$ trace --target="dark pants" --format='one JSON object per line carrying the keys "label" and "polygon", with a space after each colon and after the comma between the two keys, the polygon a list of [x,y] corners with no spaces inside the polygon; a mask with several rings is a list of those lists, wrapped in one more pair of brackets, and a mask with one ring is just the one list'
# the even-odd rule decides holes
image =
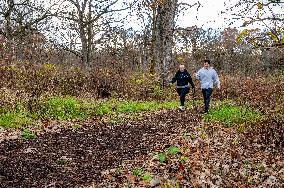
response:
{"label": "dark pants", "polygon": [[213,89],[211,88],[207,88],[209,89],[202,89],[203,96],[205,108],[204,111],[207,112],[209,111],[210,100],[212,93]]}
{"label": "dark pants", "polygon": [[180,98],[180,105],[183,106],[184,106],[185,102],[186,95],[189,93],[189,87],[185,87],[187,88],[177,88],[177,93],[179,94]]}

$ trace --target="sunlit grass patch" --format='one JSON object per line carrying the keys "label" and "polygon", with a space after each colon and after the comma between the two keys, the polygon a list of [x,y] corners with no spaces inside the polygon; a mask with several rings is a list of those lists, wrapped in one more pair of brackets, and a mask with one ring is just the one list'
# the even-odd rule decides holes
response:
{"label": "sunlit grass patch", "polygon": [[204,120],[207,122],[220,122],[226,125],[227,126],[231,126],[244,123],[247,122],[254,122],[263,118],[263,115],[259,112],[250,108],[232,105],[225,104],[212,109],[209,113],[204,116]]}
{"label": "sunlit grass patch", "polygon": [[133,116],[142,112],[149,112],[161,109],[170,109],[178,107],[178,102],[166,101],[142,101],[122,100],[114,99],[99,101],[89,101],[72,97],[53,97],[51,98],[43,99],[37,102],[37,107],[30,112],[28,107],[28,103],[19,104],[20,108],[15,109],[15,111],[10,111],[5,108],[0,108],[0,126],[7,128],[19,128],[24,126],[29,125],[35,124],[36,121],[41,119],[64,120],[70,120],[79,119],[83,120],[95,116],[105,116],[115,118],[121,115],[127,114]]}
{"label": "sunlit grass patch", "polygon": [[85,109],[81,108],[83,107],[82,102],[74,98],[68,97],[64,98],[60,97],[53,97],[43,103],[42,108],[41,106],[40,116],[47,118],[62,120],[66,120],[78,118],[86,118],[87,114],[85,113]]}
{"label": "sunlit grass patch", "polygon": [[1,114],[0,117],[0,126],[7,128],[19,128],[24,126],[33,124],[33,120],[29,117],[27,113],[21,112],[7,112],[9,113]]}

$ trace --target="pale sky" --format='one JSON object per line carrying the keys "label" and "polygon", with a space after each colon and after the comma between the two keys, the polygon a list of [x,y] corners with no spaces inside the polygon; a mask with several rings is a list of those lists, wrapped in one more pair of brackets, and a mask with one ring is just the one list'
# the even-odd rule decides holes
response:
{"label": "pale sky", "polygon": [[[215,29],[227,27],[225,23],[226,20],[224,15],[221,15],[221,11],[225,11],[226,10],[226,6],[224,4],[225,1],[228,4],[234,4],[239,1],[237,0],[199,0],[201,7],[197,10],[197,6],[192,7],[187,10],[183,11],[183,14],[181,13],[177,21],[177,26],[186,27],[188,27],[196,25],[199,27],[208,28],[213,28]],[[134,28],[139,28],[139,21],[138,23],[135,16],[131,18],[131,21],[129,21],[129,25]],[[179,0],[180,4],[181,3],[195,4],[198,0]],[[240,22],[233,25],[234,26],[238,27],[241,23]]]}
{"label": "pale sky", "polygon": [[[184,26],[192,26],[196,25],[199,27],[209,28],[213,28],[217,29],[218,28],[222,28],[226,27],[224,21],[225,21],[224,16],[221,15],[221,11],[223,11],[227,8],[224,5],[224,1],[228,2],[228,0],[199,0],[201,6],[197,11],[197,7],[193,7],[190,9],[186,11],[185,15],[179,17],[177,24],[177,25]],[[179,1],[187,3],[192,1],[189,0],[181,0]],[[237,0],[235,0],[231,2],[237,2]],[[193,1],[191,2],[195,2],[197,1]]]}
{"label": "pale sky", "polygon": [[[197,5],[183,12],[185,14],[180,14],[180,15],[177,21],[177,26],[186,27],[196,26],[204,28],[204,29],[209,28],[219,29],[223,29],[227,27],[234,27],[241,29],[242,24],[245,23],[243,19],[236,20],[229,26],[229,23],[232,22],[232,17],[231,12],[226,12],[226,8],[230,7],[238,3],[240,0],[199,0],[201,7],[197,11]],[[137,20],[137,17],[133,16],[127,25],[136,29],[140,28],[139,25],[142,26]],[[284,17],[284,8],[282,4],[281,7],[273,7],[273,11],[281,15],[281,17]],[[191,4],[195,4],[198,0],[179,0],[179,2]],[[256,23],[255,25],[250,25],[249,28],[264,27]],[[257,10],[256,5],[252,11],[254,15]],[[259,1],[267,4],[268,0],[259,0]],[[227,13],[221,14],[222,11]],[[238,9],[233,9],[236,10]]]}
{"label": "pale sky", "polygon": [[[238,0],[199,0],[201,6],[199,10],[194,7],[188,10],[184,16],[180,16],[179,20],[178,20],[177,24],[183,26],[191,26],[196,25],[199,27],[208,28],[212,28],[216,29],[229,27],[229,25],[233,20],[233,24],[231,24],[230,27],[240,28],[243,24],[246,19],[232,20],[233,15],[232,17],[231,12],[227,12],[226,9],[235,5],[240,1]],[[267,7],[259,10],[256,5],[251,4],[253,7],[250,14],[245,16],[252,17],[256,18],[256,14],[260,14],[262,18],[263,17],[272,17],[272,16]],[[269,7],[274,11],[272,12],[282,18],[284,18],[284,6],[283,4],[284,0],[282,0],[282,4],[276,6],[270,5]],[[249,26],[248,28],[264,27],[263,23],[257,23]],[[196,2],[196,0],[178,0],[181,2]],[[268,0],[256,0],[255,3],[258,2],[264,3],[264,4],[268,2]],[[238,8],[234,8],[233,11],[243,10],[244,6]],[[265,24],[269,24],[270,24],[268,20]],[[221,14],[222,11],[226,13]]]}
{"label": "pale sky", "polygon": [[[197,5],[184,11],[178,17],[176,25],[182,27],[186,28],[187,27],[196,26],[200,28],[206,29],[210,28],[223,30],[224,28],[231,27],[235,27],[241,30],[244,30],[241,27],[245,20],[244,19],[240,19],[229,26],[232,16],[232,12],[228,12],[225,14],[221,14],[222,10],[225,13],[227,8],[237,4],[240,0],[199,0],[201,6],[197,11]],[[121,12],[117,12],[117,16],[118,20],[122,19],[124,23],[117,24],[127,29],[131,27],[135,30],[142,30],[145,26],[138,17],[136,12],[129,9]],[[284,19],[284,3],[282,3],[282,7],[278,8],[273,7],[273,11],[278,13]],[[179,0],[179,3],[195,4],[198,0]],[[61,38],[62,42],[64,40],[69,41],[69,35],[65,30],[61,30],[61,35],[67,37],[66,39]],[[123,4],[118,2],[114,8],[120,8]],[[256,6],[255,6],[252,12],[255,14],[256,11],[259,11]],[[263,28],[263,26],[254,25],[248,28],[256,27]],[[258,0],[265,3],[269,0]],[[129,2],[132,2],[136,0],[126,0]],[[54,22],[61,23],[58,20]],[[121,2],[124,0],[119,0]],[[56,0],[49,0],[54,1]]]}

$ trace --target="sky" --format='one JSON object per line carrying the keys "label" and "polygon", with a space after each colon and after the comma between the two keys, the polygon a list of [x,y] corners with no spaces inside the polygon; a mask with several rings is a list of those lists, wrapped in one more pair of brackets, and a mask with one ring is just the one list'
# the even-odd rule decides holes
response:
{"label": "sky", "polygon": [[[197,5],[185,11],[178,17],[176,25],[183,27],[189,27],[194,26],[201,27],[205,29],[209,28],[218,29],[223,29],[229,27],[235,27],[238,29],[244,29],[240,26],[242,26],[245,20],[241,19],[233,21],[233,23],[229,25],[232,21],[231,17],[232,18],[231,12],[226,11],[227,8],[236,5],[240,0],[179,0],[180,3],[184,3],[193,4],[199,1],[201,5],[197,11]],[[133,16],[131,21],[129,21],[129,25],[135,29],[139,28],[139,22],[137,22],[137,17]],[[273,10],[284,18],[284,6],[280,7],[273,7]],[[255,28],[257,27],[260,28],[264,26],[260,24],[255,24],[250,26],[246,28]],[[252,11],[254,13],[262,10],[257,10],[256,5]],[[267,4],[268,0],[259,0],[259,1]],[[234,8],[234,11],[239,9]],[[227,12],[222,14],[221,12]]]}
{"label": "sky", "polygon": [[[227,27],[225,21],[226,21],[225,17],[227,16],[221,14],[221,12],[226,10],[226,6],[224,4],[225,2],[230,4],[234,4],[238,2],[238,0],[199,0],[201,5],[197,11],[197,6],[195,6],[185,11],[183,11],[183,14],[180,14],[177,20],[177,26],[186,27],[196,26],[204,28],[215,28],[213,29],[223,28]],[[140,23],[139,25],[134,15],[134,17],[130,18],[134,20],[129,21],[129,25],[135,28],[139,28]],[[179,0],[180,4],[181,3],[195,4],[198,0]],[[238,22],[233,25],[233,27],[237,27],[241,25],[241,24],[242,23]]]}
{"label": "sky", "polygon": [[[197,7],[194,7],[186,11],[185,15],[181,15],[177,21],[177,25],[184,26],[182,27],[192,26],[197,25],[195,26],[206,28],[216,28],[214,29],[222,28],[226,27],[225,20],[225,16],[220,13],[225,10],[226,10],[226,6],[224,4],[225,1],[228,2],[228,0],[199,0],[201,6],[197,11]],[[180,2],[184,2],[187,3],[191,0],[180,0]],[[237,0],[231,0],[231,3],[237,2]],[[239,24],[235,24],[236,27]],[[193,1],[191,2],[195,2],[197,1]]]}
{"label": "sky", "polygon": [[[228,8],[236,4],[241,0],[179,0],[179,3],[183,3],[194,4],[199,1],[201,5],[197,11],[197,5],[184,11],[177,17],[176,27],[185,27],[183,28],[194,26],[205,29],[212,28],[218,30],[222,30],[229,27],[235,27],[240,30],[246,29],[242,27],[244,20],[239,18],[239,20],[230,25],[229,24],[231,21],[232,16],[231,13],[233,12],[226,12],[227,7]],[[118,20],[122,20],[125,22],[117,24],[124,27],[125,29],[132,28],[137,31],[141,31],[145,26],[137,16],[137,12],[130,9],[120,12],[116,12]],[[119,9],[125,5],[122,2],[125,0],[119,0],[119,2],[115,5],[114,9]],[[280,16],[281,14],[284,19],[284,2],[281,8],[277,10]],[[64,29],[61,35],[64,36],[68,34]],[[132,2],[137,0],[127,0],[128,3]],[[255,5],[253,12],[258,11]],[[267,2],[269,0],[258,0],[263,2]],[[256,26],[252,27],[257,27],[261,28],[262,27]],[[227,13],[223,14],[221,12],[225,12]],[[52,1],[58,1],[56,0],[49,0]],[[59,22],[58,20],[54,22]]]}

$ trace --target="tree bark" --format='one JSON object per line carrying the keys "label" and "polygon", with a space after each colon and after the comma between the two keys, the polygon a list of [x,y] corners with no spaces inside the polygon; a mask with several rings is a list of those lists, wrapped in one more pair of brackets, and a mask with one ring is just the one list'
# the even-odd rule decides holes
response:
{"label": "tree bark", "polygon": [[163,84],[164,87],[168,79],[169,73],[169,67],[172,61],[173,34],[174,29],[175,25],[175,19],[177,8],[177,4],[178,0],[166,0],[158,4],[156,12],[156,17],[153,11],[153,20],[152,43],[152,56],[151,60],[152,60],[150,69],[152,72],[155,66],[161,73]]}

